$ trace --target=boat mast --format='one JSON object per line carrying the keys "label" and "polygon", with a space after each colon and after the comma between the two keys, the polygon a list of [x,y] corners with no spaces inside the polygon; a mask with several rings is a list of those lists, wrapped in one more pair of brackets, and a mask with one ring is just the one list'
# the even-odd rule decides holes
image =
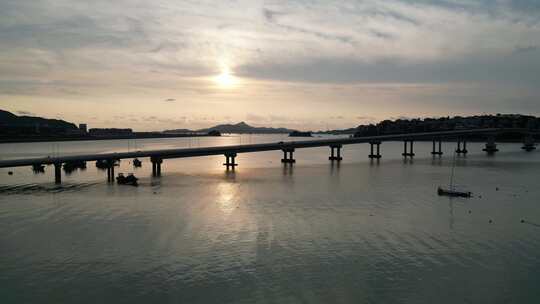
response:
{"label": "boat mast", "polygon": [[454,186],[453,182],[454,176],[455,167],[456,157],[456,152],[454,152],[453,157],[453,161],[451,173],[450,182],[450,190],[454,190]]}

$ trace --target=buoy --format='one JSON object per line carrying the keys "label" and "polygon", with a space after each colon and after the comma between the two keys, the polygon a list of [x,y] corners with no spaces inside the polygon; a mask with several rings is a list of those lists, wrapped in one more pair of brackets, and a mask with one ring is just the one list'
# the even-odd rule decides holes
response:
{"label": "buoy", "polygon": [[521,219],[521,223],[524,223],[526,221],[523,219]]}
{"label": "buoy", "polygon": [[490,218],[489,223],[492,223],[492,220]]}
{"label": "buoy", "polygon": [[498,189],[500,188],[496,187],[496,191],[500,190]]}
{"label": "buoy", "polygon": [[470,210],[467,212],[470,214],[473,212]]}

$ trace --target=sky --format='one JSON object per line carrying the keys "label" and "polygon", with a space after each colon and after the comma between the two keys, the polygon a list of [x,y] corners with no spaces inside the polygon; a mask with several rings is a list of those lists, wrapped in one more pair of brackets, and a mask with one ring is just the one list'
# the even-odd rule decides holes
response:
{"label": "sky", "polygon": [[503,113],[540,114],[540,0],[446,0],[266,1],[92,0],[0,0],[0,108],[18,114],[60,118],[77,123],[88,123],[90,127],[130,127],[140,131],[186,128],[197,129],[221,123],[247,122],[254,125],[316,130],[347,128],[385,119]]}

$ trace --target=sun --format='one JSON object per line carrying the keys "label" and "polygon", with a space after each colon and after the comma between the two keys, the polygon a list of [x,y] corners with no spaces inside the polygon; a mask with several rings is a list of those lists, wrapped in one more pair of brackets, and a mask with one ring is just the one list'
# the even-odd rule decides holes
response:
{"label": "sun", "polygon": [[229,88],[234,87],[236,83],[237,84],[238,80],[237,79],[231,72],[228,68],[223,68],[220,74],[215,77],[214,76],[214,80],[220,87],[225,88]]}

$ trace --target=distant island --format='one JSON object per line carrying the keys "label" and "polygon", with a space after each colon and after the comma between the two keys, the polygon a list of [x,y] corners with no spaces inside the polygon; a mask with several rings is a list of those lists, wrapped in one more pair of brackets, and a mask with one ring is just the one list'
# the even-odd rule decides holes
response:
{"label": "distant island", "polygon": [[452,117],[403,119],[389,120],[384,120],[376,124],[361,125],[354,128],[340,130],[320,131],[317,133],[339,135],[348,134],[356,137],[380,135],[402,134],[413,133],[460,130],[469,129],[492,128],[514,128],[529,129],[536,132],[540,131],[540,118],[531,115],[511,114],[498,114],[494,115],[456,116]]}
{"label": "distant island", "polygon": [[125,139],[152,138],[182,137],[201,136],[220,136],[220,132],[199,132],[187,130],[180,134],[169,134],[161,132],[135,132],[129,128],[95,128],[87,129],[87,124],[81,124],[78,126],[72,123],[57,119],[48,119],[40,117],[26,116],[18,116],[5,110],[0,110],[0,143],[17,142],[63,141],[88,140]]}
{"label": "distant island", "polygon": [[0,143],[17,142],[58,141],[87,140],[122,139],[153,138],[187,137],[202,136],[219,136],[223,133],[250,134],[278,134],[296,132],[296,130],[281,128],[255,127],[243,122],[235,124],[223,124],[208,128],[196,130],[182,129],[167,130],[160,132],[136,132],[129,128],[92,128],[88,129],[86,124],[77,125],[63,120],[29,116],[18,116],[8,111],[0,110]]}
{"label": "distant island", "polygon": [[[222,124],[207,128],[195,130],[185,129],[175,129],[158,132],[135,132],[129,128],[92,128],[87,130],[87,124],[76,125],[63,120],[29,116],[18,116],[7,111],[0,110],[0,143],[5,142],[59,141],[74,140],[125,139],[206,136],[219,136],[230,133],[241,134],[288,134],[292,136],[313,136],[311,130],[306,132],[285,128],[255,127],[243,122],[235,124]],[[362,125],[348,129],[314,132],[321,134],[348,135],[358,137],[365,136],[399,134],[485,128],[523,128],[538,132],[540,131],[540,118],[534,116],[517,114],[498,114],[494,115],[481,115],[462,117],[463,116],[435,118],[384,120],[376,124]],[[519,140],[516,136],[509,135],[507,140]]]}
{"label": "distant island", "polygon": [[190,132],[201,133],[208,133],[212,131],[217,131],[221,133],[249,134],[279,134],[295,132],[297,130],[293,130],[285,128],[253,127],[244,122],[242,122],[235,124],[222,124],[218,125],[208,128],[196,130],[195,131],[184,129],[166,130],[162,132],[167,134],[176,133],[174,134]]}

